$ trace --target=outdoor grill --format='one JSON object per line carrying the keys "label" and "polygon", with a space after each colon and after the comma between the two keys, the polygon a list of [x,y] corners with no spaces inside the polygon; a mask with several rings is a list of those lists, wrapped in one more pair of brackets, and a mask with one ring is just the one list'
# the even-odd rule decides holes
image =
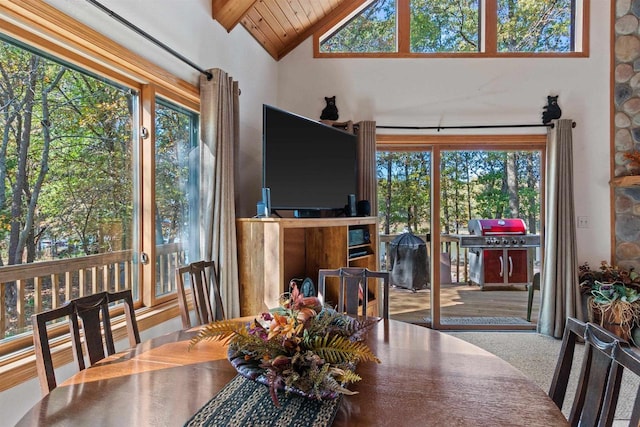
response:
{"label": "outdoor grill", "polygon": [[482,288],[487,285],[494,286],[506,286],[527,285],[531,281],[533,274],[533,249],[540,246],[540,235],[527,234],[526,223],[521,219],[515,218],[511,219],[471,219],[468,225],[469,235],[458,235],[460,247],[468,248],[469,277],[471,282],[475,283]]}

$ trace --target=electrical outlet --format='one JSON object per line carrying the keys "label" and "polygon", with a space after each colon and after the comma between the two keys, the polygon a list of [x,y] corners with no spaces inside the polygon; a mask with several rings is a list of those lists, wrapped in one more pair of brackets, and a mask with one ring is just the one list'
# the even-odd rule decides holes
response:
{"label": "electrical outlet", "polygon": [[577,219],[577,228],[589,228],[589,217],[587,216],[578,216]]}

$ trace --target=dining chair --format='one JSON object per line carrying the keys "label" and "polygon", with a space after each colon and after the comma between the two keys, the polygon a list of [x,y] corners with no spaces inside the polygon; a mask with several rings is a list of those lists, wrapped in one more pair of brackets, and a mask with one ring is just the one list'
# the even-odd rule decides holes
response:
{"label": "dining chair", "polygon": [[[320,269],[318,279],[318,295],[323,304],[328,303],[335,305],[337,311],[355,315],[361,314],[366,316],[370,295],[370,290],[369,279],[375,279],[377,287],[378,279],[382,279],[382,318],[389,319],[389,272],[385,271],[372,271],[367,268],[351,267],[343,267],[336,269]],[[326,279],[331,277],[338,278],[338,287],[337,285],[338,296],[337,301],[326,301],[327,291]]]}
{"label": "dining chair", "polygon": [[[37,371],[43,394],[47,394],[57,386],[48,330],[47,323],[56,320],[68,319],[73,354],[79,370],[83,370],[106,357],[116,352],[111,323],[110,307],[115,303],[123,303],[128,338],[131,348],[140,342],[140,336],[134,309],[131,290],[125,290],[113,293],[103,292],[73,299],[60,307],[33,315],[32,319]],[[88,366],[85,359],[85,353],[89,360]]]}
{"label": "dining chair", "polygon": [[[618,343],[618,347],[615,352],[614,361],[625,370],[634,374],[640,378],[640,352],[639,354],[640,349],[636,349],[626,346],[622,343]],[[637,427],[640,426],[640,386],[638,386],[632,411],[628,425]]]}
{"label": "dining chair", "polygon": [[620,387],[622,370],[614,361],[616,350],[619,346],[628,346],[619,337],[594,323],[585,323],[573,318],[567,318],[558,363],[555,370],[550,389],[549,395],[557,406],[562,409],[565,398],[567,386],[571,372],[576,343],[584,340],[584,351],[582,364],[578,378],[578,383],[568,419],[569,423],[573,426],[594,426],[599,425],[608,426],[612,423]]}
{"label": "dining chair", "polygon": [[[176,277],[178,300],[180,309],[183,328],[187,329],[193,326],[206,324],[218,320],[225,319],[225,315],[218,282],[214,261],[198,261],[176,269]],[[191,301],[195,314],[196,323],[192,325],[189,301],[187,294],[191,295]],[[210,290],[213,291],[215,302],[215,312],[211,304]],[[185,283],[188,276],[191,290],[187,291]]]}

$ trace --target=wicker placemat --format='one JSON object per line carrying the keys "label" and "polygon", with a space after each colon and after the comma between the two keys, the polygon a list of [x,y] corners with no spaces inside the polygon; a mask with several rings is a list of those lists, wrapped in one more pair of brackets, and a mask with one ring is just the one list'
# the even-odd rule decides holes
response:
{"label": "wicker placemat", "polygon": [[276,407],[271,399],[268,387],[238,375],[229,383],[185,424],[185,427],[242,426],[275,426],[282,427],[307,426],[322,427],[331,425],[336,414],[341,401],[341,397],[329,400],[315,400],[292,394],[278,393],[278,397],[281,407]]}

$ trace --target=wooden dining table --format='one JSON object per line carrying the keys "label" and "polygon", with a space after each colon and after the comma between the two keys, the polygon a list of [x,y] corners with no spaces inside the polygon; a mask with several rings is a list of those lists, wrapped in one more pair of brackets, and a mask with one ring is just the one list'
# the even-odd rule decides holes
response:
{"label": "wooden dining table", "polygon": [[[380,320],[367,335],[367,343],[382,363],[360,363],[356,369],[362,380],[348,387],[358,394],[344,396],[332,426],[567,426],[567,420],[545,392],[510,364],[485,350],[447,334],[415,325],[392,320]],[[25,414],[17,426],[182,426],[219,391],[237,375],[227,358],[227,347],[219,341],[205,341],[188,350],[188,342],[198,332],[195,328],[167,334],[145,341],[134,348],[117,354],[88,369],[79,372],[50,392]]]}

